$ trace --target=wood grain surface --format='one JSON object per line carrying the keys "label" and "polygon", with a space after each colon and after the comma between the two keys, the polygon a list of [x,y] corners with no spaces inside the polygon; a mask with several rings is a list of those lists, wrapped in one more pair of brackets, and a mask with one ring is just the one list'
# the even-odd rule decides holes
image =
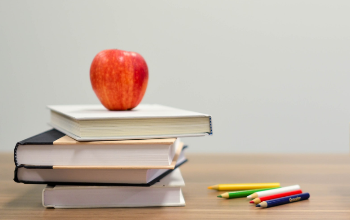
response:
{"label": "wood grain surface", "polygon": [[[258,155],[216,154],[208,155],[188,154],[189,161],[181,169],[186,185],[183,190],[186,203],[185,207],[124,208],[86,209],[47,209],[41,206],[41,192],[45,185],[33,185],[19,184],[12,181],[14,166],[12,154],[0,154],[0,219],[138,219],[175,219],[179,220],[188,219],[308,219],[350,219],[350,155]],[[216,198],[218,194],[223,193],[207,189],[207,186],[222,183],[243,183],[246,182],[280,182],[283,186],[299,184],[304,192],[309,192],[311,196],[309,200],[266,209],[259,209],[249,204],[247,199],[243,198],[229,200]]]}

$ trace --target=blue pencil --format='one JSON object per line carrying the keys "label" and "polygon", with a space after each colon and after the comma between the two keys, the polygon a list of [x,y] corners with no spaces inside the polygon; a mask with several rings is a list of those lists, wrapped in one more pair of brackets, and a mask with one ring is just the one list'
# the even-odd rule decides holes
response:
{"label": "blue pencil", "polygon": [[285,204],[309,199],[310,196],[309,193],[301,193],[303,194],[298,194],[290,196],[279,198],[271,200],[264,201],[255,206],[264,208],[276,206]]}

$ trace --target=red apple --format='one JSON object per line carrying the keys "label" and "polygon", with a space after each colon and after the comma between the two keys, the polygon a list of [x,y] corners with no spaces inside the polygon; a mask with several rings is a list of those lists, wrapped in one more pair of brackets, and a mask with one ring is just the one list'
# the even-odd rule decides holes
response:
{"label": "red apple", "polygon": [[137,106],[141,101],[146,91],[148,80],[148,67],[143,57],[139,53],[125,51],[114,49],[104,50],[96,55],[92,62],[90,70],[90,78],[93,90],[103,105],[110,110],[128,110]]}

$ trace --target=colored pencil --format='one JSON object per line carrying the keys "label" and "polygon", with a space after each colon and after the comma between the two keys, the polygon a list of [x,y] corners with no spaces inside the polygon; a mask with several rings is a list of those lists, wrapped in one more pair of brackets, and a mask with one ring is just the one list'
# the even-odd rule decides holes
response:
{"label": "colored pencil", "polygon": [[273,188],[280,187],[280,183],[243,183],[239,184],[220,184],[212,186],[209,186],[208,189],[212,189],[224,191],[228,191],[245,190],[255,189],[268,188]]}
{"label": "colored pencil", "polygon": [[300,194],[284,197],[271,200],[264,201],[259,204],[256,205],[256,207],[259,207],[266,208],[281,205],[290,203],[295,202],[302,201],[300,200],[305,200],[309,199],[310,196],[309,193],[303,193],[301,194]]}
{"label": "colored pencil", "polygon": [[267,196],[256,198],[250,201],[250,203],[254,203],[256,204],[260,203],[264,201],[275,199],[288,196],[299,194],[303,193],[302,192],[301,190],[297,190],[295,191],[294,191],[282,193],[277,194],[273,195]]}
{"label": "colored pencil", "polygon": [[276,189],[268,190],[254,193],[246,197],[249,199],[254,199],[260,197],[272,195],[281,193],[293,191],[301,189],[299,185],[291,185],[293,186],[283,187]]}
{"label": "colored pencil", "polygon": [[252,194],[253,193],[266,190],[275,189],[277,188],[263,188],[261,189],[255,189],[251,190],[237,191],[224,193],[220,195],[219,195],[216,197],[223,198],[228,198],[226,199],[234,198],[245,197]]}

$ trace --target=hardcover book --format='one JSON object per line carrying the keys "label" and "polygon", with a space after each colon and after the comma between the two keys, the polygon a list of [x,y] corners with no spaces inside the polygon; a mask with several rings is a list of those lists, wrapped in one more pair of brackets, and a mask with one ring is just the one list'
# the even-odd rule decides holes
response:
{"label": "hardcover book", "polygon": [[136,139],[164,138],[208,135],[212,134],[212,124],[210,115],[168,107],[160,105],[152,105],[142,104],[129,111],[109,111],[101,105],[56,105],[48,106],[51,112],[51,121],[50,123],[53,127],[78,141],[111,140]]}
{"label": "hardcover book", "polygon": [[79,142],[71,138],[58,130],[52,129],[17,143],[14,152],[14,158],[16,166],[24,165],[28,168],[37,166],[50,167],[54,169],[93,169],[97,168],[112,169],[174,169],[178,158],[184,145],[176,138],[166,139],[131,140],[113,141]]}
{"label": "hardcover book", "polygon": [[[34,166],[26,167],[25,165],[21,165],[15,168],[15,172],[14,181],[18,183],[33,184],[65,185],[80,185],[103,186],[151,186],[175,170],[173,169],[53,169],[50,167]],[[183,150],[180,155],[175,166],[175,169],[179,167],[187,161]]]}
{"label": "hardcover book", "polygon": [[185,186],[181,173],[179,169],[176,169],[160,181],[149,187],[110,186],[48,186],[42,191],[42,203],[44,207],[63,208],[92,208],[115,207],[138,207],[161,206],[184,206],[185,204],[184,198],[180,187]]}

